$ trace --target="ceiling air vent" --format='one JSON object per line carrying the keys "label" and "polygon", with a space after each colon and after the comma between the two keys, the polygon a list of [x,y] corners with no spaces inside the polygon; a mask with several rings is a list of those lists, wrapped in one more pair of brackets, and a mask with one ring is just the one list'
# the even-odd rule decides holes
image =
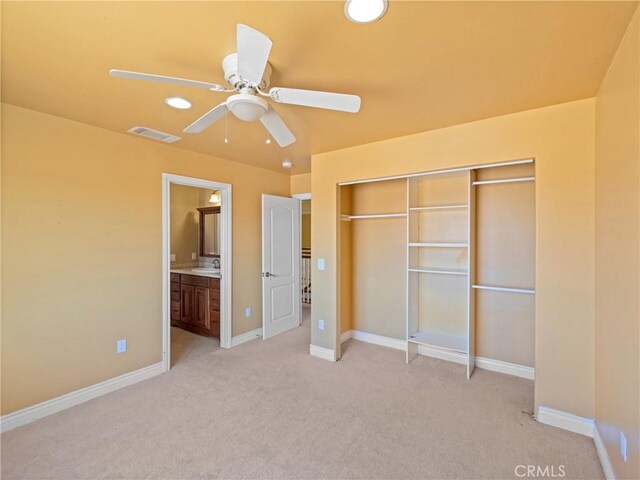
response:
{"label": "ceiling air vent", "polygon": [[182,139],[180,137],[173,135],[150,128],[140,126],[136,126],[128,130],[128,132],[137,135],[147,138],[159,141],[166,143],[172,143]]}

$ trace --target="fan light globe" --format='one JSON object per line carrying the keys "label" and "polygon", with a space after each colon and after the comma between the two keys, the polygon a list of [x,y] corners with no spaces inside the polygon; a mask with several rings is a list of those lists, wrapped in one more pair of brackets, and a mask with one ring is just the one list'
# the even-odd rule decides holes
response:
{"label": "fan light globe", "polygon": [[371,23],[381,18],[386,12],[388,5],[387,0],[346,0],[345,7],[345,14],[350,21],[357,23]]}
{"label": "fan light globe", "polygon": [[227,101],[227,107],[235,116],[241,120],[248,122],[257,120],[268,111],[268,103],[261,98],[248,94],[237,94],[229,97]]}

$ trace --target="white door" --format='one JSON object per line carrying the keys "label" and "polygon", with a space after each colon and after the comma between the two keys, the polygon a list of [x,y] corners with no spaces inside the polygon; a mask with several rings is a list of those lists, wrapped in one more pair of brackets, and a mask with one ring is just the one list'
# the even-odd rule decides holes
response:
{"label": "white door", "polygon": [[262,199],[262,282],[263,304],[263,339],[277,335],[300,325],[301,317],[300,286],[301,271],[300,267],[301,257],[301,221],[300,200],[263,194]]}

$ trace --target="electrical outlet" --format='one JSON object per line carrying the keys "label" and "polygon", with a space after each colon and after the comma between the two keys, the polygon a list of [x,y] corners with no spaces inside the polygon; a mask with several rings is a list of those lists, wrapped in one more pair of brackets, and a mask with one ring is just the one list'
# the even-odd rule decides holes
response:
{"label": "electrical outlet", "polygon": [[620,451],[624,462],[626,463],[628,459],[627,445],[627,441],[626,437],[622,431],[620,433]]}
{"label": "electrical outlet", "polygon": [[170,260],[171,262],[175,262],[176,260],[176,255],[174,254],[170,254]]}
{"label": "electrical outlet", "polygon": [[319,272],[325,270],[325,259],[321,258],[318,258],[317,263]]}
{"label": "electrical outlet", "polygon": [[127,343],[126,339],[119,339],[121,340],[117,340],[117,352],[118,354],[126,352],[127,348]]}
{"label": "electrical outlet", "polygon": [[197,256],[195,252],[192,252],[191,257],[192,260],[196,260],[197,258]]}
{"label": "electrical outlet", "polygon": [[324,321],[323,319],[319,319],[318,322],[318,326],[319,330],[324,330],[325,324],[324,326]]}
{"label": "electrical outlet", "polygon": [[247,307],[245,311],[245,315],[246,317],[250,317],[252,312],[251,307]]}

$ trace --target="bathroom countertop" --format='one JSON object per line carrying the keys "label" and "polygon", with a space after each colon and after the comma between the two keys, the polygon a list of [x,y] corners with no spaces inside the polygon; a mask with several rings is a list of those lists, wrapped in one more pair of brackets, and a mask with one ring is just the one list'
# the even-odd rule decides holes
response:
{"label": "bathroom countertop", "polygon": [[191,268],[181,268],[179,269],[171,269],[170,272],[171,273],[185,274],[199,276],[214,278],[221,278],[221,273],[212,273],[195,270]]}

